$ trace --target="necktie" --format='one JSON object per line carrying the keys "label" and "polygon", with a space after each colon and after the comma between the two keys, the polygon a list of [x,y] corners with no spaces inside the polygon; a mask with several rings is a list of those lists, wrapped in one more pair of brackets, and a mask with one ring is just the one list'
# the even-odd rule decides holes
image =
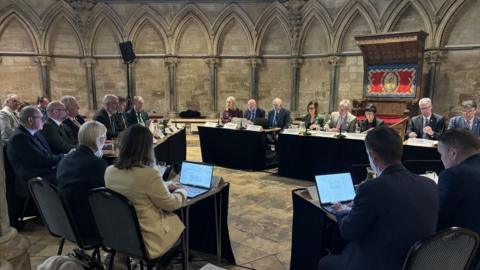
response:
{"label": "necktie", "polygon": [[277,119],[277,111],[274,111],[273,123],[273,127],[276,127]]}
{"label": "necktie", "polygon": [[468,130],[472,130],[472,121],[470,120],[468,121],[467,122],[467,126],[466,126]]}
{"label": "necktie", "polygon": [[116,130],[114,115],[113,115],[109,118],[110,120],[111,128],[112,132],[115,132]]}
{"label": "necktie", "polygon": [[80,127],[81,125],[74,117],[72,121],[73,122],[75,126]]}
{"label": "necktie", "polygon": [[337,130],[340,130],[343,123],[344,118],[341,116],[339,116],[336,127]]}
{"label": "necktie", "polygon": [[255,112],[254,110],[251,114],[251,119],[249,120],[253,121],[255,118]]}
{"label": "necktie", "polygon": [[137,122],[143,126],[145,125],[145,124],[142,117],[140,112],[137,112]]}
{"label": "necktie", "polygon": [[[424,129],[427,125],[428,127],[428,118],[424,118],[423,128],[424,126]],[[422,137],[422,138],[427,139],[428,139],[428,134],[424,132],[423,131],[422,129],[423,134]]]}

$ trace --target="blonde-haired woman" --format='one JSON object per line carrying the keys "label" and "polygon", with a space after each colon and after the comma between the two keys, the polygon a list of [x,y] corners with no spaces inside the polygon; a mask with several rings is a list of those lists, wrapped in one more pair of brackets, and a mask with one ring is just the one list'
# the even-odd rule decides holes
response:
{"label": "blonde-haired woman", "polygon": [[222,119],[222,123],[224,124],[230,122],[231,122],[232,118],[237,117],[241,118],[242,116],[242,111],[236,107],[236,101],[234,97],[233,96],[229,96],[226,100],[226,106],[224,112],[223,110]]}

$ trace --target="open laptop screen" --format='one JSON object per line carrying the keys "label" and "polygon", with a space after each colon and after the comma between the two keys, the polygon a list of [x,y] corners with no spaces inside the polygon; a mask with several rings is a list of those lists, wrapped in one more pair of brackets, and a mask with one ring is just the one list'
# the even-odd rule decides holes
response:
{"label": "open laptop screen", "polygon": [[210,188],[211,186],[213,171],[213,166],[207,164],[187,162],[183,161],[180,176],[180,183],[184,185],[194,186],[206,188]]}
{"label": "open laptop screen", "polygon": [[342,173],[338,174],[320,175],[315,176],[317,190],[319,195],[320,203],[323,204],[328,204],[336,202],[342,202],[349,201],[353,200],[355,196],[355,192],[352,180],[350,173]]}

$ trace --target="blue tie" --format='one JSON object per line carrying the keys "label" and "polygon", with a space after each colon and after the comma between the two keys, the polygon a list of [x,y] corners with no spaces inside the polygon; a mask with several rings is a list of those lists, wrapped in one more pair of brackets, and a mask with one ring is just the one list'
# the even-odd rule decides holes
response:
{"label": "blue tie", "polygon": [[252,114],[251,112],[251,119],[249,120],[253,121],[255,118],[255,112],[254,110]]}
{"label": "blue tie", "polygon": [[277,122],[277,111],[274,111],[273,123],[273,127],[275,127]]}

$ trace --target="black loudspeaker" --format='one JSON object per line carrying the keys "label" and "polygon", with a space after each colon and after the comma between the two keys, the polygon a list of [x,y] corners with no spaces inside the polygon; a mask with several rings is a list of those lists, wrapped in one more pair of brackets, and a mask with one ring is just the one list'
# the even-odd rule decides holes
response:
{"label": "black loudspeaker", "polygon": [[125,63],[129,63],[133,61],[136,57],[134,52],[133,50],[133,46],[131,41],[127,41],[125,42],[119,43],[119,47],[122,55],[123,60]]}

